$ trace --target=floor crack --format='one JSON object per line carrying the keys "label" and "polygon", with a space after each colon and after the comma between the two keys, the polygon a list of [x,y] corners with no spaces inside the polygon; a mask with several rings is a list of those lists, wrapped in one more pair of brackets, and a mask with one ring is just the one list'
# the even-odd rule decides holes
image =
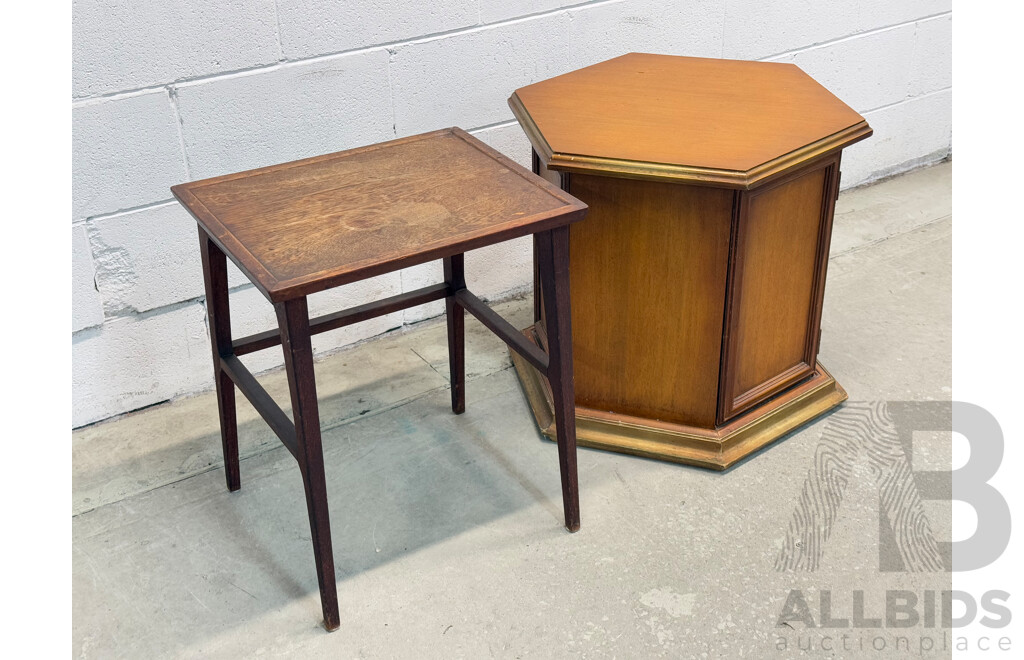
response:
{"label": "floor crack", "polygon": [[872,248],[891,239],[896,238],[950,220],[953,214],[947,214],[943,216],[904,230],[878,238],[872,240],[862,244],[853,246],[841,251],[832,253],[828,256],[830,261],[834,260],[840,257]]}
{"label": "floor crack", "polygon": [[428,361],[414,349],[410,347],[410,351],[412,352],[432,369],[436,373],[450,383],[450,378],[436,369],[432,364]]}

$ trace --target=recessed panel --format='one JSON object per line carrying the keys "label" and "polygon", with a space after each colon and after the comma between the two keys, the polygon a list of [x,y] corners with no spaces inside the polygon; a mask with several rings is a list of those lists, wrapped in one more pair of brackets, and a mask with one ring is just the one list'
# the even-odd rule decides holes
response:
{"label": "recessed panel", "polygon": [[819,246],[821,241],[827,168],[823,167],[769,189],[749,194],[740,213],[733,268],[732,299],[727,331],[729,344],[726,355],[725,394],[723,415],[725,419],[761,401],[813,371],[814,300],[818,281]]}

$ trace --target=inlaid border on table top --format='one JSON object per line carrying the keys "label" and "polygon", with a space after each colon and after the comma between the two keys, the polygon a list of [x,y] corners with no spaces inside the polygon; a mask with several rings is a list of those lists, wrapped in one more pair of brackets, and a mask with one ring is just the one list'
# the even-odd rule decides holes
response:
{"label": "inlaid border on table top", "polygon": [[[206,231],[214,241],[271,302],[281,302],[386,273],[546,230],[583,219],[588,209],[586,205],[458,127],[453,127],[343,151],[172,186],[172,193]],[[465,234],[453,242],[449,238],[426,244],[409,254],[383,260],[373,257],[299,277],[279,279],[209,210],[194,193],[201,188],[233,180],[331,160],[437,137],[454,135],[496,162],[563,203],[561,207],[529,216],[511,217],[508,221]]]}

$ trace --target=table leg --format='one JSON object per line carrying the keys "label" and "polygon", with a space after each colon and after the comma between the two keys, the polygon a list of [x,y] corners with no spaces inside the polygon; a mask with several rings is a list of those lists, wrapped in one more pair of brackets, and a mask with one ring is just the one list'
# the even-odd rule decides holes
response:
{"label": "table leg", "polygon": [[537,256],[546,325],[549,359],[547,376],[551,386],[560,466],[565,524],[568,531],[575,532],[580,528],[576,448],[575,404],[573,373],[571,315],[569,284],[569,226],[564,226],[536,234]]}
{"label": "table leg", "polygon": [[446,310],[450,372],[452,411],[457,414],[465,412],[465,369],[464,346],[464,324],[465,310],[455,299],[454,292],[466,288],[464,273],[464,254],[458,254],[443,259],[445,281],[449,288],[449,294],[446,298]]}
{"label": "table leg", "polygon": [[[540,248],[538,243],[540,234],[534,234],[532,238],[533,242],[533,272],[534,276],[533,295],[534,323],[538,324],[542,321],[541,306],[539,260]],[[535,149],[531,148],[531,161],[533,174],[540,176],[540,159]]]}
{"label": "table leg", "polygon": [[226,262],[225,255],[200,226],[199,236],[206,295],[206,307],[211,343],[227,488],[231,491],[240,490],[240,476],[234,382],[222,367],[221,357],[233,355],[231,332]]}
{"label": "table leg", "polygon": [[340,623],[323,457],[307,303],[305,297],[275,304],[280,329],[292,404],[298,450],[298,460],[304,485],[325,628],[330,631],[336,630]]}

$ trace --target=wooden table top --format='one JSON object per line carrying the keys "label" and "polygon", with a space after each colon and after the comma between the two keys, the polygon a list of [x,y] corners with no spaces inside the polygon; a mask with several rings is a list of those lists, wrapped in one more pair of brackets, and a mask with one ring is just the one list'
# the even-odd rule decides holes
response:
{"label": "wooden table top", "polygon": [[456,127],[332,154],[174,186],[173,193],[217,243],[272,302],[281,301],[580,220],[588,207]]}
{"label": "wooden table top", "polygon": [[800,162],[846,146],[872,134],[864,118],[793,64],[698,58],[632,53],[518,89],[508,102],[539,153],[551,169],[629,176],[659,178],[747,187]]}

